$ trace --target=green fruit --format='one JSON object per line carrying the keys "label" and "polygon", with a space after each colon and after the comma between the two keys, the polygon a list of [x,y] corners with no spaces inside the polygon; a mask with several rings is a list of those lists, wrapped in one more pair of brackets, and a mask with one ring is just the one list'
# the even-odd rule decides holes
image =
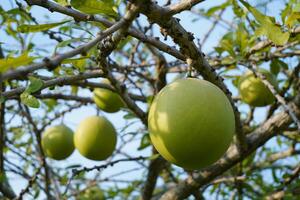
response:
{"label": "green fruit", "polygon": [[[93,94],[94,95],[93,97],[94,101],[99,108],[104,111],[110,113],[118,112],[121,108],[125,105],[119,94],[116,93],[108,89],[100,88],[96,88],[98,89],[94,89]],[[102,82],[110,84],[109,83],[108,79],[107,81],[104,81]]]}
{"label": "green fruit", "polygon": [[[252,106],[259,107],[265,106],[271,104],[275,101],[275,97],[265,84],[262,82],[260,78],[256,77],[255,76],[252,72],[247,72],[244,76],[240,78],[239,83],[239,90],[242,100],[246,103]],[[278,83],[277,85],[276,76],[275,78],[273,74],[265,70],[261,69],[258,71],[263,74],[270,83],[276,88],[277,88]]]}
{"label": "green fruit", "polygon": [[55,126],[49,128],[43,133],[41,142],[43,150],[46,156],[47,156],[53,159],[58,160],[66,159],[68,157],[73,153],[74,149],[73,136],[73,132],[71,129],[66,126],[62,124],[63,125],[59,125]]}
{"label": "green fruit", "polygon": [[77,200],[105,200],[105,197],[102,190],[98,187],[97,186],[93,186],[93,187],[87,189],[82,192],[81,193],[76,199]]}
{"label": "green fruit", "polygon": [[152,143],[160,154],[167,160],[177,165],[187,169],[199,169],[210,165],[219,159],[227,150],[232,140],[235,129],[235,123],[233,110],[229,101],[223,92],[217,87],[208,81],[189,78],[175,81],[162,89],[155,98],[150,108],[148,119],[149,130]]}
{"label": "green fruit", "polygon": [[75,133],[74,140],[75,147],[77,148],[81,155],[89,159],[94,160],[104,160],[110,156],[111,156],[114,150],[116,145],[117,137],[115,129],[111,123],[106,118],[102,117],[95,116],[91,116],[83,120],[79,125]]}

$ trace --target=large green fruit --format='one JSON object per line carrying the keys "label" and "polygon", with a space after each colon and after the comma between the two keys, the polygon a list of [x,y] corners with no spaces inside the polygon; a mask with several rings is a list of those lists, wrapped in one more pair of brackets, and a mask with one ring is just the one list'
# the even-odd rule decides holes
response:
{"label": "large green fruit", "polygon": [[[247,72],[245,75],[240,78],[239,83],[239,90],[242,100],[246,103],[252,106],[259,107],[265,106],[271,104],[275,101],[275,97],[265,84],[257,77],[251,72]],[[276,88],[277,88],[278,83],[277,85],[276,76],[275,78],[273,74],[265,70],[261,69],[258,71],[263,74],[270,83]]]}
{"label": "large green fruit", "polygon": [[93,187],[87,189],[80,193],[78,197],[76,197],[76,200],[105,200],[105,197],[102,190],[98,187],[97,186],[93,186]]}
{"label": "large green fruit", "polygon": [[[104,111],[110,113],[118,112],[121,108],[125,106],[125,105],[119,94],[116,93],[108,89],[100,88],[96,88],[98,89],[94,89],[93,93],[93,97],[94,101],[99,108]],[[109,84],[109,82],[108,80],[104,80],[103,83],[105,83]]]}
{"label": "large green fruit", "polygon": [[89,159],[94,160],[104,160],[110,156],[111,156],[115,148],[117,140],[117,137],[115,129],[111,123],[106,118],[102,117],[95,116],[91,116],[83,120],[79,125],[75,133],[74,140],[75,147],[77,148],[81,155]]}
{"label": "large green fruit", "polygon": [[46,156],[47,156],[53,159],[58,160],[66,159],[68,157],[73,153],[74,149],[73,136],[73,132],[71,129],[66,126],[62,124],[63,125],[59,125],[55,126],[49,128],[43,133],[41,142],[43,150]]}
{"label": "large green fruit", "polygon": [[167,160],[177,165],[187,169],[199,169],[210,165],[219,159],[227,150],[232,140],[235,129],[235,123],[233,110],[229,101],[223,92],[217,87],[208,81],[189,78],[185,79],[177,80],[163,88],[157,95],[151,105],[148,118],[150,137],[153,144],[159,153]]}

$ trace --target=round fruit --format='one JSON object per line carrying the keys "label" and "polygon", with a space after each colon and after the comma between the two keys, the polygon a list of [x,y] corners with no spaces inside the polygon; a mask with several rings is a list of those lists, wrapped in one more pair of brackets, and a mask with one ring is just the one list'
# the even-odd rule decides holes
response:
{"label": "round fruit", "polygon": [[93,187],[87,189],[82,192],[81,193],[76,199],[77,200],[105,200],[105,197],[102,190],[98,187],[97,186],[93,186]]}
{"label": "round fruit", "polygon": [[[99,108],[104,111],[110,113],[118,112],[121,108],[125,105],[119,94],[116,93],[108,89],[102,88],[96,88],[98,89],[94,89],[93,94],[94,95],[93,97],[94,101]],[[109,84],[109,82],[110,81],[106,80],[102,82],[105,83]]]}
{"label": "round fruit", "polygon": [[66,126],[62,124],[63,125],[59,125],[55,126],[49,128],[43,133],[41,142],[43,150],[46,156],[47,156],[53,159],[58,160],[66,159],[68,157],[73,153],[74,149],[73,136],[73,132],[71,129]]}
{"label": "round fruit", "polygon": [[[265,84],[257,77],[251,72],[247,72],[244,76],[240,78],[239,83],[239,90],[242,100],[246,103],[252,106],[259,107],[265,106],[271,104],[275,101],[275,97]],[[267,71],[260,68],[259,72],[263,74],[270,83],[271,83],[276,89],[278,84],[274,75]]]}
{"label": "round fruit", "polygon": [[102,117],[95,116],[91,116],[83,120],[79,125],[75,133],[74,140],[75,147],[77,148],[81,155],[89,159],[94,160],[104,160],[110,156],[111,156],[115,148],[117,139],[115,128],[113,126],[106,118]]}
{"label": "round fruit", "polygon": [[229,101],[223,92],[217,87],[208,81],[189,78],[185,79],[177,80],[163,88],[156,96],[151,106],[148,118],[150,137],[153,144],[159,153],[167,160],[177,165],[187,169],[199,169],[210,165],[219,159],[227,150],[232,140],[235,129],[235,123],[233,110]]}

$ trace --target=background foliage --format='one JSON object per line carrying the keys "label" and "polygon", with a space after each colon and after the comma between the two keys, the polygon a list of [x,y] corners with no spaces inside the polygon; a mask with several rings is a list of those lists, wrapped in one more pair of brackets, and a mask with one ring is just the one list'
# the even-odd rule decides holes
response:
{"label": "background foliage", "polygon": [[[300,199],[299,131],[300,85],[299,77],[300,5],[299,0],[255,1],[232,0],[204,2],[200,0],[164,1],[76,0],[5,0],[0,2],[0,54],[1,102],[0,161],[1,179],[0,190],[4,199],[92,199],[84,192],[90,188],[100,188],[106,199],[291,199]],[[236,107],[237,137],[225,156],[212,166],[199,171],[186,171],[163,160],[152,148],[147,129],[147,111],[153,97],[163,86],[177,78],[183,78],[189,74],[212,82],[222,89]],[[87,116],[96,114],[108,117],[118,130],[118,142],[117,149],[112,157],[102,162],[93,162],[83,158],[77,152],[65,161],[54,161],[45,157],[40,149],[41,134],[46,127],[64,122],[74,130],[79,122]],[[242,102],[237,91],[237,84],[241,75],[249,69],[256,72],[258,68],[268,69],[277,77],[279,88],[275,94],[277,101],[272,105],[262,108],[251,107]],[[91,97],[93,88],[105,88],[118,92],[126,103],[127,108],[116,114],[108,114],[97,109]],[[108,78],[113,85],[101,83],[102,78]]]}

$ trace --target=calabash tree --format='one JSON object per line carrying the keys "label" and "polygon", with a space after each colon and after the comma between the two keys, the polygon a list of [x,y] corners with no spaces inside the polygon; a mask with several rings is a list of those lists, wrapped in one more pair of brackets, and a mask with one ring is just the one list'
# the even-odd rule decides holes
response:
{"label": "calabash tree", "polygon": [[300,199],[299,165],[300,119],[300,65],[299,58],[300,28],[299,23],[300,4],[299,0],[281,1],[229,0],[219,1],[185,0],[180,1],[120,0],[5,0],[0,2],[0,125],[0,185],[1,199],[162,199],[166,200],[187,199]]}

